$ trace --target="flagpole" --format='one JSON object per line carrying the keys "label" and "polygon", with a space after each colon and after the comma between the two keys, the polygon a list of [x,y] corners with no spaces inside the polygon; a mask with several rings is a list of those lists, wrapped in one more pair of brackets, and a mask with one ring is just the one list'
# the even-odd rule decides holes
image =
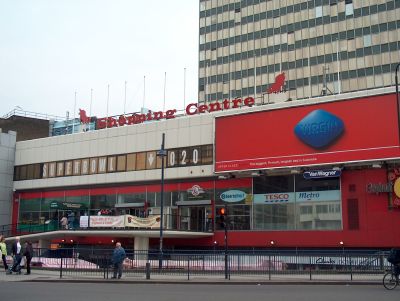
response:
{"label": "flagpole", "polygon": [[127,88],[127,81],[125,81],[124,98],[124,116],[126,112],[126,102]]}
{"label": "flagpole", "polygon": [[164,84],[164,92],[163,107],[163,112],[165,112],[165,108],[166,94],[166,78],[167,74],[165,71]]}
{"label": "flagpole", "polygon": [[75,123],[75,119],[76,103],[77,97],[77,93],[75,90],[74,103],[74,108],[73,119],[72,130],[72,134],[74,133]]}
{"label": "flagpole", "polygon": [[89,117],[93,116],[92,115],[92,107],[93,93],[93,89],[91,89],[90,104],[89,113]]}
{"label": "flagpole", "polygon": [[143,96],[143,100],[142,109],[144,109],[145,105],[145,99],[146,85],[146,76],[144,76],[144,81]]}
{"label": "flagpole", "polygon": [[183,110],[185,110],[186,100],[186,66],[184,69],[184,82],[183,97],[184,103]]}
{"label": "flagpole", "polygon": [[107,101],[106,116],[106,129],[108,126],[108,122],[109,106],[109,98],[110,90],[110,86],[108,83],[107,90]]}
{"label": "flagpole", "polygon": [[338,94],[341,94],[341,89],[340,72],[340,66],[339,49],[339,39],[338,37],[337,44],[337,56],[338,68],[337,72],[338,80]]}

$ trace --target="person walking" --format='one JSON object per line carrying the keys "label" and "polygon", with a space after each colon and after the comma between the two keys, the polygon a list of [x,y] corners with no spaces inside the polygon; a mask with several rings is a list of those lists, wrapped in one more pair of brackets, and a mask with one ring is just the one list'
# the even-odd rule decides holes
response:
{"label": "person walking", "polygon": [[8,271],[8,267],[6,258],[7,254],[7,249],[5,241],[5,238],[2,234],[0,237],[0,248],[3,264],[4,267],[6,272]]}
{"label": "person walking", "polygon": [[30,275],[31,271],[31,267],[30,266],[33,255],[33,251],[32,244],[30,241],[26,241],[28,242],[25,242],[25,250],[23,254],[26,258],[26,271],[25,275]]}
{"label": "person walking", "polygon": [[17,273],[17,274],[21,274],[21,268],[20,264],[22,259],[22,247],[20,241],[20,237],[17,236],[15,239],[14,243],[12,244],[11,253],[13,257],[13,265],[9,270],[10,275],[13,271]]}
{"label": "person walking", "polygon": [[115,279],[117,278],[118,275],[118,279],[120,279],[122,275],[123,262],[126,257],[126,254],[124,248],[122,247],[120,242],[117,242],[114,250],[112,256],[111,261],[113,265],[113,277],[110,278]]}
{"label": "person walking", "polygon": [[68,220],[66,216],[64,215],[61,219],[60,221],[61,229],[68,229]]}

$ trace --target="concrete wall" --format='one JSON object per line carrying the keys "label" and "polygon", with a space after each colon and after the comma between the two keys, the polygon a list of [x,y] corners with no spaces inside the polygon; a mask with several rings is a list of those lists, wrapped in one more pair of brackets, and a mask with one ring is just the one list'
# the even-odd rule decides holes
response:
{"label": "concrete wall", "polygon": [[7,133],[2,133],[0,128],[0,225],[5,225],[11,223],[11,214],[13,187],[13,176],[15,156],[16,142],[16,132],[10,131]]}
{"label": "concrete wall", "polygon": [[17,141],[21,141],[35,139],[49,136],[49,121],[47,120],[33,118],[13,115],[7,119],[0,118],[0,127],[4,133],[10,131],[17,131]]}

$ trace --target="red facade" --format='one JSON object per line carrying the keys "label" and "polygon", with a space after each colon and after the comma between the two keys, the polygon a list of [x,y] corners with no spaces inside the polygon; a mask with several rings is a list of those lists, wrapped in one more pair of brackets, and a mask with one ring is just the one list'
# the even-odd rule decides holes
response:
{"label": "red facade", "polygon": [[[339,242],[343,242],[345,248],[378,248],[400,246],[400,209],[389,207],[389,193],[367,193],[367,184],[372,183],[387,183],[387,170],[383,169],[343,170],[341,178],[342,204],[343,230],[333,231],[229,231],[229,246],[233,248],[253,247],[260,248],[271,248],[270,242],[275,241],[274,248],[293,247],[340,247]],[[224,246],[224,231],[216,231],[214,237],[199,239],[165,239],[165,247],[179,246],[183,247],[213,247],[216,240],[218,246]],[[187,188],[196,183],[206,188],[215,186],[232,189],[244,185],[242,184],[251,182],[251,178],[248,179],[182,183],[183,184],[166,184],[166,191],[173,189],[178,185]],[[46,195],[54,196],[67,194],[72,196],[87,195],[90,190],[83,189],[79,190],[29,193],[23,193],[19,196],[24,199],[35,198]],[[138,191],[139,187],[120,187],[91,189],[89,194],[94,195],[103,193],[110,194],[120,191],[129,192]],[[106,244],[111,243],[111,238],[91,238],[85,239],[79,238],[80,243],[101,243]],[[15,222],[18,215],[18,202],[14,202],[13,218]],[[158,239],[151,239],[150,244],[157,245]],[[153,185],[154,191],[159,191],[160,185]],[[64,240],[74,239],[78,239],[71,236]]]}

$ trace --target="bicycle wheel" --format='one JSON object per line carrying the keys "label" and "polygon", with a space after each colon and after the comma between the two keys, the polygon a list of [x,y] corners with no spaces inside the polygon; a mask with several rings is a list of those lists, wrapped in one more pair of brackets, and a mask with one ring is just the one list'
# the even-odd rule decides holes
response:
{"label": "bicycle wheel", "polygon": [[386,289],[390,290],[394,289],[397,285],[396,276],[391,272],[389,272],[385,274],[383,278],[383,285]]}

